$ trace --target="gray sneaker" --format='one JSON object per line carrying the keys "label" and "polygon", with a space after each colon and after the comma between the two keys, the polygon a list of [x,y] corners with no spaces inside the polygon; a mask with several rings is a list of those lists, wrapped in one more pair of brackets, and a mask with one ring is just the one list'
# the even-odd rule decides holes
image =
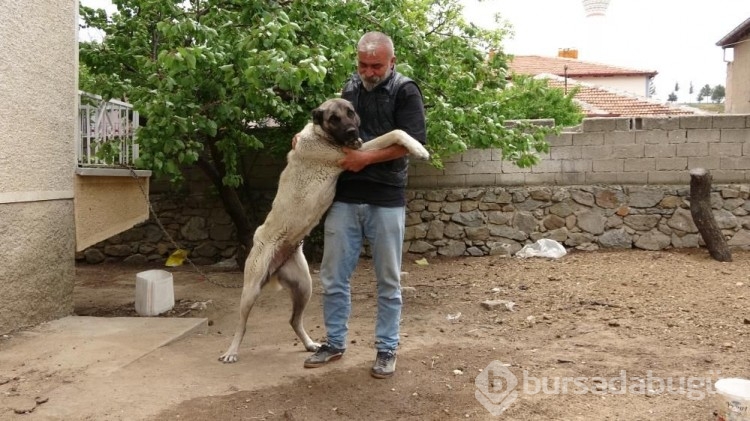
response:
{"label": "gray sneaker", "polygon": [[337,360],[341,358],[345,350],[332,347],[326,343],[323,343],[318,350],[304,361],[304,368],[315,368],[320,367],[328,363],[328,362]]}
{"label": "gray sneaker", "polygon": [[371,370],[371,375],[376,378],[383,379],[392,377],[395,372],[397,356],[394,350],[378,350],[375,362]]}

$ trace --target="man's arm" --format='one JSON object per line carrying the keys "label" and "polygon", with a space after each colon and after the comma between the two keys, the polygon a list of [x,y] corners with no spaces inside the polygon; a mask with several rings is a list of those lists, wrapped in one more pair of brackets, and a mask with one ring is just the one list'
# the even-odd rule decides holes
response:
{"label": "man's arm", "polygon": [[359,151],[344,147],[342,151],[346,154],[345,157],[338,161],[338,165],[343,169],[354,172],[359,172],[365,167],[372,164],[396,159],[404,156],[408,154],[408,150],[402,146],[395,144],[383,149],[376,149],[365,151]]}

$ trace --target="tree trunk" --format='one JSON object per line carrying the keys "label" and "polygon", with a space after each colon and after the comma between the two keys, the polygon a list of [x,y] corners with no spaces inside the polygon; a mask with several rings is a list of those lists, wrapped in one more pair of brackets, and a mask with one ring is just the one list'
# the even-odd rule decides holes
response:
{"label": "tree trunk", "polygon": [[220,191],[220,196],[226,210],[234,223],[238,238],[238,246],[236,254],[236,261],[240,269],[244,271],[245,263],[248,255],[252,246],[252,233],[250,229],[250,222],[243,205],[235,189],[223,185]]}
{"label": "tree trunk", "polygon": [[199,158],[198,165],[212,182],[219,192],[219,196],[225,209],[233,222],[235,226],[238,238],[238,247],[236,255],[236,261],[240,269],[244,271],[245,261],[249,253],[252,246],[252,234],[250,230],[250,221],[237,191],[232,187],[223,184],[222,177],[218,170],[205,159]]}
{"label": "tree trunk", "polygon": [[690,209],[693,220],[711,255],[715,260],[726,262],[732,261],[731,253],[727,243],[716,222],[712,211],[710,194],[712,177],[709,172],[701,168],[697,168],[690,171],[691,180],[690,185]]}

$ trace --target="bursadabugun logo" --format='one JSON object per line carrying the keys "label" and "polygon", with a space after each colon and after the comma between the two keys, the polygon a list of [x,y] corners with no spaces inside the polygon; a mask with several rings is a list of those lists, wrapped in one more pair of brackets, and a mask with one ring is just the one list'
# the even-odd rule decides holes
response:
{"label": "bursadabugun logo", "polygon": [[498,416],[508,408],[518,398],[518,392],[515,390],[518,384],[518,379],[504,364],[496,360],[490,363],[475,379],[475,398],[494,416]]}
{"label": "bursadabugun logo", "polygon": [[692,376],[686,377],[658,377],[650,370],[646,371],[646,375],[629,376],[625,370],[619,370],[619,376],[613,377],[596,376],[592,377],[534,377],[525,369],[520,376],[520,380],[508,369],[506,365],[495,359],[475,379],[475,398],[494,416],[499,416],[514,403],[520,393],[527,395],[543,394],[547,395],[584,394],[600,395],[643,394],[647,395],[672,394],[683,396],[690,400],[701,400],[716,393],[713,387],[715,377],[718,377],[718,372],[710,371],[707,377]]}

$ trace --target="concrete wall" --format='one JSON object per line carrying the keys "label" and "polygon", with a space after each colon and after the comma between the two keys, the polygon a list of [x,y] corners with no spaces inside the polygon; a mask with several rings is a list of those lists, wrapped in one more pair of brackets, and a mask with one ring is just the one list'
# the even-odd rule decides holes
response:
{"label": "concrete wall", "polygon": [[79,168],[75,179],[75,215],[76,237],[76,251],[82,251],[88,247],[122,232],[149,218],[148,196],[150,171],[137,171],[131,172],[127,170],[107,169]]}
{"label": "concrete wall", "polygon": [[74,242],[73,201],[75,157],[74,146],[77,121],[77,1],[49,0],[41,2],[20,2],[12,0],[0,0],[3,19],[0,29],[0,50],[4,56],[0,63],[0,166],[2,173],[0,188],[0,262],[0,333],[67,315],[72,311],[72,290],[74,282]]}
{"label": "concrete wall", "polygon": [[727,76],[725,106],[725,112],[730,113],[745,114],[750,113],[750,37],[745,37],[744,42],[734,45],[734,61],[727,64]]}
{"label": "concrete wall", "polygon": [[[700,246],[701,240],[690,214],[689,170],[698,167],[707,168],[714,177],[712,203],[717,222],[732,246],[750,247],[750,114],[636,119],[585,119],[579,130],[569,130],[550,138],[551,147],[540,164],[530,169],[522,169],[502,160],[498,150],[472,150],[448,160],[441,171],[425,164],[412,164],[410,171],[405,249],[416,254],[456,256],[467,255],[513,254],[523,246],[540,238],[553,238],[571,248],[590,250],[602,248],[637,248],[653,250]],[[190,251],[197,264],[210,264],[234,255],[236,236],[230,220],[216,197],[193,188],[193,194],[177,196],[164,193],[151,195],[152,204],[168,233],[163,233],[154,219],[86,250],[77,258],[93,263],[110,260],[125,260],[139,262],[164,260],[176,247],[168,238]],[[255,220],[262,220],[275,193],[275,186],[283,161],[255,161],[253,182],[258,194],[253,199]]]}
{"label": "concrete wall", "polygon": [[412,165],[409,174],[409,186],[413,188],[435,188],[491,185],[496,186],[629,184],[642,185],[679,184],[686,185],[689,181],[688,169],[700,167],[710,170],[716,183],[750,182],[750,120],[748,115],[708,115],[665,118],[599,118],[585,119],[578,131],[567,131],[548,139],[551,145],[550,151],[543,156],[540,164],[529,169],[521,169],[509,162],[501,160],[500,150],[472,150],[448,160],[443,171],[424,164]]}

